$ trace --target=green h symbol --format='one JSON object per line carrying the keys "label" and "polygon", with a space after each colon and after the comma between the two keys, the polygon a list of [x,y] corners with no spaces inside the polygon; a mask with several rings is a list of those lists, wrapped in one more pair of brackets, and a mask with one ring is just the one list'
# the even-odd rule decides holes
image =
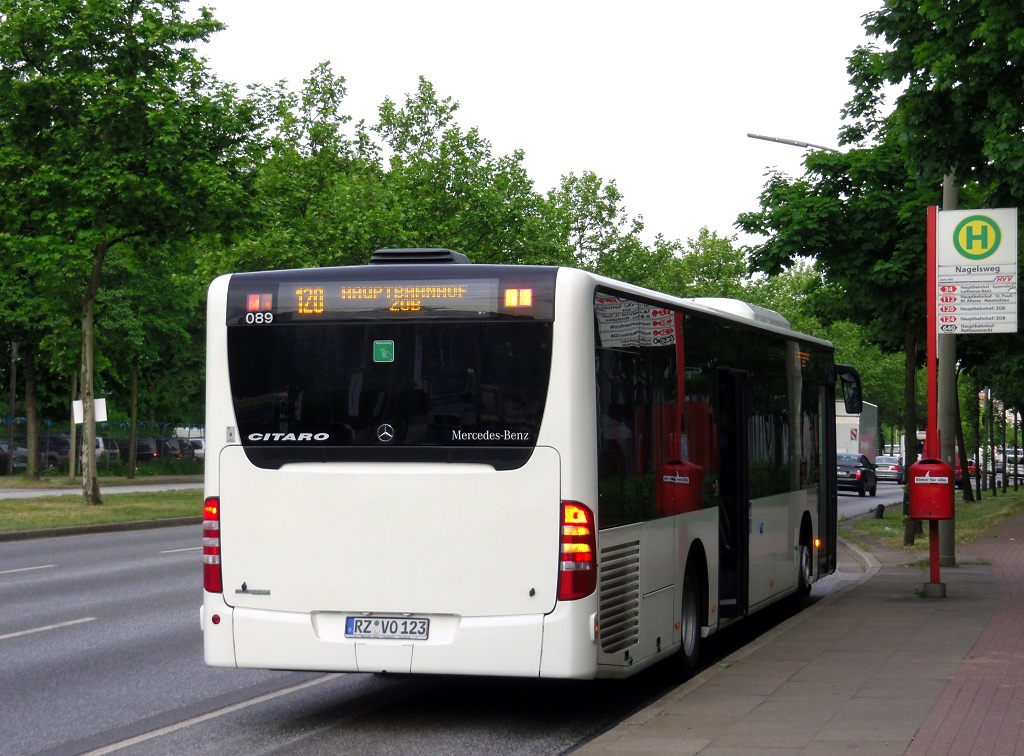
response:
{"label": "green h symbol", "polygon": [[988,248],[988,238],[989,226],[986,224],[982,224],[980,230],[968,225],[965,229],[965,245],[967,249],[972,249],[976,241],[980,244],[982,249]]}
{"label": "green h symbol", "polygon": [[982,215],[972,215],[965,218],[958,223],[952,235],[952,240],[955,250],[962,256],[974,261],[982,260],[991,256],[997,251],[1001,242],[1001,232],[999,226],[989,217]]}

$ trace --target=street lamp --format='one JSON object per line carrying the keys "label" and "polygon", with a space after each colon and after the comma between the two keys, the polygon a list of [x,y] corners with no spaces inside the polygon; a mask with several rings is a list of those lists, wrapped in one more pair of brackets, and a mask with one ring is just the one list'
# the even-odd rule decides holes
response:
{"label": "street lamp", "polygon": [[813,149],[839,153],[840,150],[833,148],[801,141],[763,135],[749,133],[746,135],[750,138],[773,142],[808,149]]}

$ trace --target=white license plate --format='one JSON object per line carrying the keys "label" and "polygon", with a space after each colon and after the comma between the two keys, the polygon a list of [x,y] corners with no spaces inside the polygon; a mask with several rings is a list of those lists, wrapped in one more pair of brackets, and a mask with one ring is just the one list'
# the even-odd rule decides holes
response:
{"label": "white license plate", "polygon": [[346,618],[345,637],[354,638],[396,639],[407,640],[424,640],[428,639],[429,620],[425,618],[405,617],[358,617],[350,616]]}

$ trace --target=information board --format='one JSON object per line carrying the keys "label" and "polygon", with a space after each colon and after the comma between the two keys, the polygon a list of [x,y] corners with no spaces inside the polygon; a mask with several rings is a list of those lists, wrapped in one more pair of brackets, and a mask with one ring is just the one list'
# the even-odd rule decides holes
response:
{"label": "information board", "polygon": [[996,209],[943,211],[938,213],[937,228],[937,281],[936,314],[938,334],[1004,333],[1017,331],[1017,208]]}

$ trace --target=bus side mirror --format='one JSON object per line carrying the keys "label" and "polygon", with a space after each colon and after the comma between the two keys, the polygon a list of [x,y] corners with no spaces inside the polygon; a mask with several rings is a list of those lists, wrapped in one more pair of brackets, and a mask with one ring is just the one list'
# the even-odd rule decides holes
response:
{"label": "bus side mirror", "polygon": [[858,372],[853,366],[837,364],[834,367],[836,381],[841,383],[846,412],[850,414],[861,414],[863,405],[861,379]]}

